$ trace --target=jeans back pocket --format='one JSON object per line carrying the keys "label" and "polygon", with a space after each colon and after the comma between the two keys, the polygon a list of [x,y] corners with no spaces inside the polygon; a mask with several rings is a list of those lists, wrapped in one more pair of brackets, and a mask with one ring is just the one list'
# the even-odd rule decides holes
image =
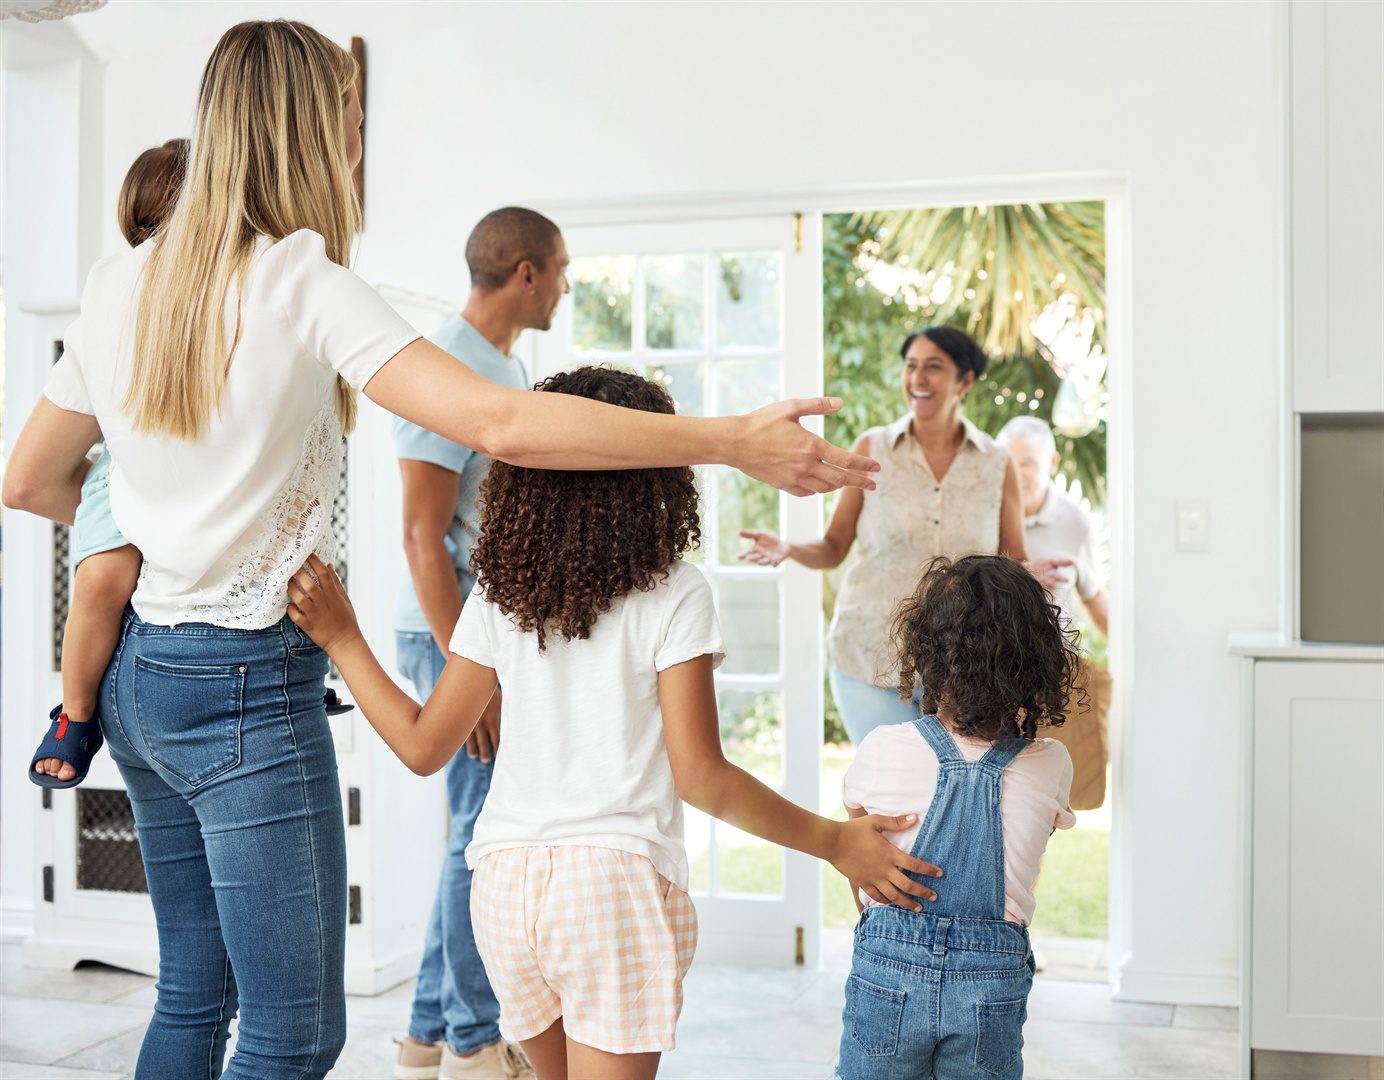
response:
{"label": "jeans back pocket", "polygon": [[864,1054],[871,1057],[894,1056],[897,1052],[906,992],[878,986],[853,974],[848,978],[844,1023]]}
{"label": "jeans back pocket", "polygon": [[991,1073],[1001,1075],[1010,1073],[1021,1054],[1023,1043],[1022,1029],[1026,1016],[1026,997],[1020,1000],[997,1002],[978,1002],[976,1006],[978,1030],[975,1058],[977,1065]]}
{"label": "jeans back pocket", "polygon": [[134,697],[136,717],[149,756],[153,761],[193,789],[236,767],[240,763],[244,689],[247,667],[243,664],[170,663],[138,656],[134,658]]}

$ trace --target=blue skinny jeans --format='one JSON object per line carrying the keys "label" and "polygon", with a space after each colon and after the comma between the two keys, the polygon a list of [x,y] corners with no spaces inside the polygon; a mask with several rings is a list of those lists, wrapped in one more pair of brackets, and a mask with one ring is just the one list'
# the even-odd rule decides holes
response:
{"label": "blue skinny jeans", "polygon": [[214,1080],[222,1075],[229,1023],[239,1013],[237,1047],[223,1076],[237,1080],[318,1080],[331,1069],[345,1041],[344,959],[347,893],[344,824],[333,742],[322,703],[328,657],[286,618],[268,629],[245,631],[200,624],[152,626],[127,610],[119,645],[101,685],[101,726],[130,796],[156,921],[160,953],[157,1001],[136,1066],[136,1080]]}

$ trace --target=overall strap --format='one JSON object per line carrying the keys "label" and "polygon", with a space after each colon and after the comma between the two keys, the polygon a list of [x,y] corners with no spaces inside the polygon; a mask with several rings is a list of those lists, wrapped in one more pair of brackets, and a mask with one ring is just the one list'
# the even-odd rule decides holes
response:
{"label": "overall strap", "polygon": [[[951,735],[934,715],[913,722],[938,758],[936,790],[910,854],[941,867],[947,876],[937,885],[938,900],[925,906],[928,914],[940,917],[997,920],[1004,918],[1004,873],[1003,824],[1000,812],[1002,765],[993,761],[996,748],[986,748],[991,761],[969,761],[962,755]],[[1005,765],[1023,745],[1012,748],[999,748]]]}
{"label": "overall strap", "polygon": [[960,762],[965,760],[948,732],[935,716],[927,715],[912,722],[919,732],[935,752],[939,762]]}
{"label": "overall strap", "polygon": [[983,764],[988,764],[996,767],[1001,770],[1006,768],[1031,744],[1023,738],[1016,738],[1002,742],[994,742],[979,761]]}

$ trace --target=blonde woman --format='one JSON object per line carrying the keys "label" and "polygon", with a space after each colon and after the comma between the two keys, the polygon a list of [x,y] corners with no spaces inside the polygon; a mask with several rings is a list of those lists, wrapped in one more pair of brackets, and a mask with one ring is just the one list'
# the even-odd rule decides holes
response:
{"label": "blonde woman", "polygon": [[323,1077],[344,1043],[345,848],[336,766],[322,699],[327,657],[285,617],[287,581],[312,553],[331,560],[330,507],[358,390],[393,412],[487,455],[523,466],[563,469],[667,467],[722,461],[795,494],[871,484],[869,459],[840,451],[802,430],[796,419],[836,407],[826,399],[780,404],[743,417],[699,420],[624,410],[568,395],[532,395],[495,386],[422,338],[345,266],[359,219],[349,176],[360,155],[360,112],[350,55],[304,24],[276,21],[238,24],[219,41],[203,74],[187,178],[163,237],[100,262],[91,273],[63,355],[15,448],[5,482],[4,503],[70,523],[79,499],[81,459],[103,433],[113,460],[110,494],[116,524],[144,556],[144,568],[97,703],[101,727],[130,793],[159,931],[160,991],[135,1074],[142,1080],[219,1076],[229,1023],[239,1010],[238,1046],[225,1075],[236,1078]]}

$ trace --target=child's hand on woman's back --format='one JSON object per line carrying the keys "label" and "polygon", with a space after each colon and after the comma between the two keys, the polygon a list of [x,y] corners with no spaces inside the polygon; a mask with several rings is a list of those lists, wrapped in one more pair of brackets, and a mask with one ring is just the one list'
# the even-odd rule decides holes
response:
{"label": "child's hand on woman's back", "polygon": [[290,601],[288,612],[290,619],[328,653],[333,654],[343,644],[361,634],[351,602],[333,567],[323,562],[314,554],[308,560],[289,582],[288,589]]}
{"label": "child's hand on woman's back", "polygon": [[914,897],[935,901],[936,895],[933,890],[907,876],[906,871],[929,877],[942,877],[942,871],[933,865],[914,858],[891,843],[881,834],[902,831],[916,823],[916,815],[889,816],[871,814],[837,824],[835,850],[827,860],[853,884],[879,903],[894,904],[912,910],[923,910]]}

